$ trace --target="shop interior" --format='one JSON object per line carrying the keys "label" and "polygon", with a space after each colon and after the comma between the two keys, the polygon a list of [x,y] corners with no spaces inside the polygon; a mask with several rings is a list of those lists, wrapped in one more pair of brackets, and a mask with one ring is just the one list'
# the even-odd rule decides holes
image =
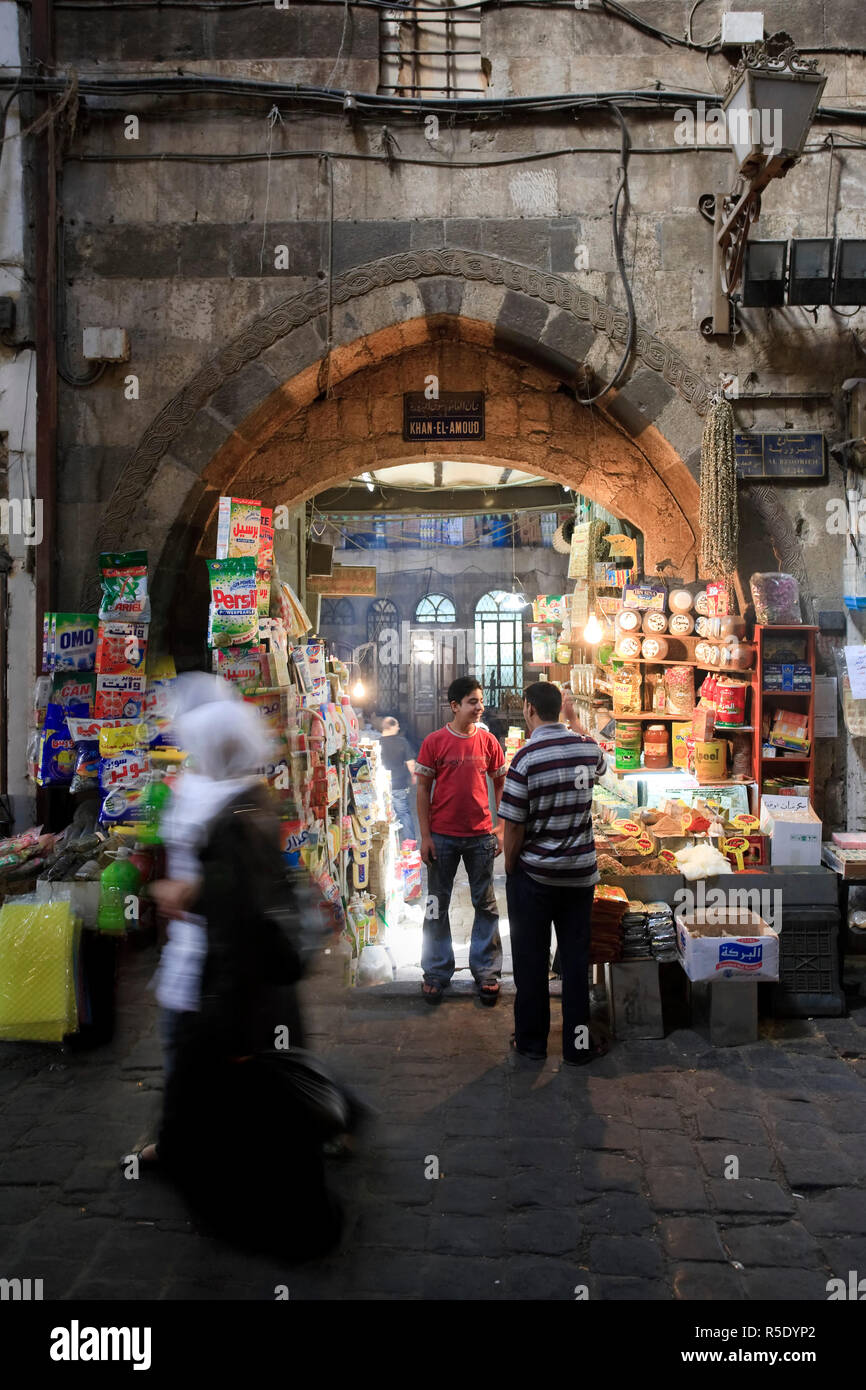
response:
{"label": "shop interior", "polygon": [[[303,561],[290,582],[280,574],[285,548],[275,498],[221,497],[200,536],[183,606],[165,606],[143,551],[101,556],[102,603],[98,614],[47,613],[28,759],[41,800],[41,824],[3,846],[0,910],[20,914],[19,940],[44,939],[47,916],[52,924],[50,1020],[0,1019],[0,1028],[54,1039],[98,1025],[99,960],[126,935],[145,940],[154,920],[142,887],[159,872],[159,815],[186,758],[171,736],[172,699],[179,671],[211,668],[258,708],[273,737],[274,760],[264,771],[279,811],[285,864],[310,884],[348,986],[387,986],[418,979],[426,878],[412,827],[402,822],[383,755],[383,719],[395,718],[411,750],[449,718],[446,689],[456,674],[477,673],[484,691],[485,721],[511,759],[525,738],[521,692],[532,680],[554,680],[573,698],[575,715],[608,753],[609,769],[594,790],[593,815],[600,876],[591,925],[597,1002],[617,1036],[663,1037],[676,1008],[704,1018],[716,1044],[757,1037],[759,1016],[845,1011],[841,953],[848,888],[862,871],[865,849],[844,833],[824,833],[815,773],[817,740],[833,735],[835,684],[829,710],[816,626],[805,622],[796,579],[770,567],[724,580],[699,580],[662,558],[663,545],[587,496],[523,470],[472,461],[422,459],[362,473],[310,498],[292,520]],[[460,869],[452,914],[458,970],[465,970],[472,916]],[[843,717],[853,732],[863,719],[840,670]],[[506,973],[510,967],[502,871],[499,892]]]}

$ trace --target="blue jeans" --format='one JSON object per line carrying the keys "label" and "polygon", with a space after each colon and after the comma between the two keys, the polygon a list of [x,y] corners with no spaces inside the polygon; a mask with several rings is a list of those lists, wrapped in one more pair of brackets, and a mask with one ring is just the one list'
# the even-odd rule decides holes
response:
{"label": "blue jeans", "polygon": [[395,814],[402,827],[399,840],[410,839],[419,844],[419,837],[413,811],[415,796],[414,788],[410,787],[402,790],[392,790],[391,798]]}
{"label": "blue jeans", "polygon": [[455,874],[461,859],[467,870],[471,899],[475,913],[471,937],[469,964],[472,975],[478,986],[495,983],[501,974],[502,956],[498,909],[492,883],[497,838],[494,834],[466,837],[454,837],[432,833],[436,857],[428,865],[428,899],[423,928],[422,963],[425,983],[444,988],[450,982],[455,966],[449,916],[449,907]]}

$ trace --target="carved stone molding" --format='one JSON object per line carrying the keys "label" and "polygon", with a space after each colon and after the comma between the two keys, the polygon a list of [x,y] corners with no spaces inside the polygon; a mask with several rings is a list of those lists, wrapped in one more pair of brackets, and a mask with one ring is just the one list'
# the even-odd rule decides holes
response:
{"label": "carved stone molding", "polygon": [[[208,363],[158,412],[129,458],[103,514],[97,548],[111,549],[125,534],[161,459],[174,440],[224,383],[273,344],[327,311],[328,285],[318,285],[285,300],[247,327]],[[407,251],[353,268],[333,280],[330,301],[337,306],[381,288],[435,276],[496,284],[574,315],[617,344],[626,342],[627,318],[624,312],[598,299],[559,276],[477,252],[455,249]],[[636,333],[635,357],[660,374],[700,416],[705,415],[713,390],[680,356],[641,327]]]}

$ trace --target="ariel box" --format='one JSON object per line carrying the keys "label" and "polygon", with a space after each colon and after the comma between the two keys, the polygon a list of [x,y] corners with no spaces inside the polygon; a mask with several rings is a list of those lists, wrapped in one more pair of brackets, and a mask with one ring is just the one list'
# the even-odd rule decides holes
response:
{"label": "ariel box", "polygon": [[747,909],[725,905],[708,905],[686,914],[676,914],[676,936],[679,961],[691,981],[779,980],[779,937],[761,916]]}

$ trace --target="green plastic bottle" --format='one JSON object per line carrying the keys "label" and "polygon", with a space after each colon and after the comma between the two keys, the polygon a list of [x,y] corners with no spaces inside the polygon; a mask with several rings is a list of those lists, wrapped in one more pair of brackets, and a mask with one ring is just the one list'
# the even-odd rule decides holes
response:
{"label": "green plastic bottle", "polygon": [[142,799],[144,810],[144,820],[139,836],[142,843],[152,845],[161,843],[160,825],[166,806],[171,799],[172,794],[170,786],[164,781],[157,780],[151,783],[147,788]]}
{"label": "green plastic bottle", "polygon": [[[122,935],[130,925],[136,925],[138,908],[137,898],[142,876],[135,864],[131,862],[131,850],[125,846],[117,850],[115,859],[103,872],[100,879],[100,899],[97,918],[97,926],[102,931]],[[136,898],[134,915],[129,916],[130,898]]]}

